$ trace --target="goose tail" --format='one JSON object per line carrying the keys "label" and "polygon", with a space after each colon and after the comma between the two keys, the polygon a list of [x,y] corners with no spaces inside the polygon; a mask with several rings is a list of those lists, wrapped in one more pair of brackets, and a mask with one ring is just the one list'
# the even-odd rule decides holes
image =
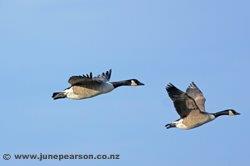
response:
{"label": "goose tail", "polygon": [[66,98],[66,94],[63,92],[54,92],[52,96],[52,97],[54,100],[64,98]]}

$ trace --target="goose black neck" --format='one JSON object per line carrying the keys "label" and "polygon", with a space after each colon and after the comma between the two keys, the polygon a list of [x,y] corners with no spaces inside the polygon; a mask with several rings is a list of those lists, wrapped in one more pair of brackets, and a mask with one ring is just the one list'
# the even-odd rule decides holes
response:
{"label": "goose black neck", "polygon": [[131,84],[130,80],[125,80],[123,81],[111,82],[111,83],[114,87],[115,88],[122,86],[130,86]]}
{"label": "goose black neck", "polygon": [[216,118],[223,115],[229,115],[229,110],[226,110],[222,111],[214,113],[213,114]]}

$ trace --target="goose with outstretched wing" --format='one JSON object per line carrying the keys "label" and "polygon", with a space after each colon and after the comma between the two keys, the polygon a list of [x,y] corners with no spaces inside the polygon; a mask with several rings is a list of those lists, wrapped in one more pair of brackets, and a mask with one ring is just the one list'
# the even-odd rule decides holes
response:
{"label": "goose with outstretched wing", "polygon": [[111,77],[112,70],[110,68],[110,70],[99,75],[94,77],[93,76],[92,72],[89,74],[77,76],[71,76],[68,81],[71,86],[60,92],[54,92],[52,96],[54,100],[62,98],[77,99],[84,99],[93,97],[110,92],[116,88],[122,86],[138,86],[145,85],[136,79],[132,79],[121,81],[113,82],[109,82]]}
{"label": "goose with outstretched wing", "polygon": [[239,115],[239,113],[232,109],[229,109],[222,111],[214,113],[207,113],[205,110],[205,102],[206,100],[202,92],[197,86],[194,82],[192,82],[187,89],[186,92],[181,91],[172,84],[171,83],[167,85],[166,90],[167,91],[169,96],[173,102],[176,110],[179,115],[180,115],[180,119],[170,123],[165,126],[167,129],[175,127],[177,128],[184,129],[190,129],[201,126],[202,125],[211,121],[220,116],[225,115],[233,116],[235,115]]}

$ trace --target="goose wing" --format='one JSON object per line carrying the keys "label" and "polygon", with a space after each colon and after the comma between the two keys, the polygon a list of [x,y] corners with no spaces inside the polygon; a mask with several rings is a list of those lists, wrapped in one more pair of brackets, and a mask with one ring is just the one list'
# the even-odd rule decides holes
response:
{"label": "goose wing", "polygon": [[170,83],[170,84],[167,85],[166,90],[167,91],[169,96],[173,102],[176,110],[178,114],[179,114],[181,118],[183,118],[189,115],[190,112],[194,110],[198,110],[199,109],[196,104],[194,100],[188,95],[184,92],[175,87],[174,85]]}
{"label": "goose wing", "polygon": [[91,74],[87,74],[78,76],[71,76],[68,81],[72,86],[77,84],[84,85],[95,84],[99,84],[107,82],[110,80],[112,70],[110,68],[110,70],[95,77],[94,78],[92,72],[89,73]]}
{"label": "goose wing", "polygon": [[200,111],[205,112],[205,102],[206,100],[202,92],[193,81],[188,87],[186,91],[187,94],[195,100],[197,106],[199,107]]}

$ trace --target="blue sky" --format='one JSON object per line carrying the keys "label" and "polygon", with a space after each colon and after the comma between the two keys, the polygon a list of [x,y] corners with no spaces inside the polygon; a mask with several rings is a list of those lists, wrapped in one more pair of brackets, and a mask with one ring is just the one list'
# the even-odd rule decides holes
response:
{"label": "blue sky", "polygon": [[[117,165],[121,166],[134,165],[166,165],[177,166],[183,164],[197,166],[201,164],[205,166],[218,165],[225,166],[244,165],[249,162],[250,135],[248,121],[250,121],[249,115],[250,53],[250,23],[249,0],[234,0],[203,0],[176,1],[162,0],[72,0],[68,1],[44,0],[0,0],[0,49],[1,105],[0,128],[1,133],[0,154],[29,153],[120,153],[121,159],[117,161],[42,161],[18,161],[14,160],[6,161],[0,159],[0,165],[19,165],[31,166],[36,165],[61,166],[76,165]],[[184,91],[191,81],[195,81],[198,86],[202,89],[207,99],[206,108],[208,112],[215,112],[229,108],[233,108],[243,115],[236,117],[222,117],[195,130],[183,131],[176,129],[168,130],[164,129],[165,124],[179,118],[164,88],[167,83],[171,82]],[[71,75],[92,72],[98,74],[110,68],[113,68],[112,81],[134,78],[141,80],[147,86],[135,88],[127,87],[117,89],[111,93],[82,101],[64,100],[52,101],[51,94],[68,86],[67,80]]]}

